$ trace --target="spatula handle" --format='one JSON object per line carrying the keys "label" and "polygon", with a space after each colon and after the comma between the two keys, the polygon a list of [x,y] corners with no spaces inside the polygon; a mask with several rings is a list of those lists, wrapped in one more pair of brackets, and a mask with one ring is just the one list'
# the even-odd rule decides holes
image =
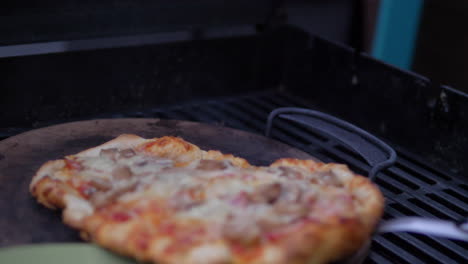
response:
{"label": "spatula handle", "polygon": [[468,242],[468,217],[456,222],[447,220],[433,219],[418,217],[401,217],[382,222],[377,229],[377,233],[400,232],[405,232],[418,233],[426,235],[431,235],[445,238],[461,240]]}

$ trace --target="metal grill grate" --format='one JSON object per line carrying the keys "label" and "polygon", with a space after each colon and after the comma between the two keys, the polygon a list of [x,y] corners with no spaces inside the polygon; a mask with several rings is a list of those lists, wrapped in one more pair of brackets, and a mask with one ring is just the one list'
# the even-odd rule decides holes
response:
{"label": "metal grill grate", "polygon": [[[411,215],[456,220],[468,215],[468,185],[446,172],[432,167],[418,157],[402,149],[397,149],[399,158],[395,165],[377,176],[375,181],[381,188],[387,199],[387,204],[384,219],[393,218],[406,215]],[[126,117],[152,117],[194,121],[222,125],[261,134],[264,132],[268,114],[276,108],[290,106],[312,108],[300,99],[284,93],[273,92],[188,104],[172,107],[149,109],[141,111],[102,116],[115,118]],[[468,263],[468,243],[426,236],[400,233],[375,236],[367,263]],[[272,134],[274,138],[305,151],[325,162],[336,162],[348,164],[355,172],[366,175],[369,167],[363,159],[345,146],[320,134],[284,120],[277,120]]]}

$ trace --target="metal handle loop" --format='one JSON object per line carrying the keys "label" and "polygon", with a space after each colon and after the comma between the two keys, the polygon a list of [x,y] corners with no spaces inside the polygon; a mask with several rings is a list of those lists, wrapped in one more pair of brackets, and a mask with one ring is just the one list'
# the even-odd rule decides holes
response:
{"label": "metal handle loop", "polygon": [[316,131],[324,133],[346,145],[362,156],[372,167],[367,176],[372,180],[378,172],[394,164],[397,157],[396,152],[388,145],[368,132],[345,121],[319,111],[301,108],[291,107],[277,108],[269,114],[265,135],[269,138],[275,117],[277,117],[298,123],[308,127]]}

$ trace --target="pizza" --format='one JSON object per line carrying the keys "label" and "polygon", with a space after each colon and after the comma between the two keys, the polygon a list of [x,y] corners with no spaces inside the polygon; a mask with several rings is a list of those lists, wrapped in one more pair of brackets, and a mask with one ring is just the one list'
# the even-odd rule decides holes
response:
{"label": "pizza", "polygon": [[63,209],[63,222],[80,231],[81,237],[119,254],[132,257],[140,261],[164,264],[283,264],[326,263],[344,258],[359,249],[370,237],[383,212],[384,199],[378,188],[365,177],[355,174],[344,165],[286,158],[280,159],[268,166],[253,166],[242,158],[212,150],[206,151],[180,138],[168,136],[151,139],[145,139],[135,135],[122,135],[99,146],[63,158],[45,163],[32,178],[29,191],[43,205],[52,209]]}

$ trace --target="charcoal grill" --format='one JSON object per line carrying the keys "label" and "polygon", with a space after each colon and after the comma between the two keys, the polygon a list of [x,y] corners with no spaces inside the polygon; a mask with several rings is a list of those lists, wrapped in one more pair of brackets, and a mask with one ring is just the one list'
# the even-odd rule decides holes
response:
{"label": "charcoal grill", "polygon": [[[0,138],[5,139],[25,131],[54,124],[87,119],[140,117],[185,120],[235,128],[258,134],[264,134],[268,114],[280,107],[298,107],[317,110],[337,116],[361,127],[384,140],[396,150],[398,157],[394,165],[376,175],[375,180],[385,195],[387,203],[384,219],[406,216],[419,216],[457,221],[468,215],[468,169],[466,161],[468,146],[468,95],[413,73],[399,70],[375,60],[351,48],[306,33],[295,27],[281,25],[256,34],[212,39],[201,39],[154,45],[146,43],[140,46],[5,58],[0,59],[0,69],[5,74],[0,83],[3,90],[0,102]],[[406,233],[377,235],[374,239],[366,263],[468,263],[468,244],[459,241]],[[347,163],[356,173],[367,175],[371,168],[364,159],[347,146],[327,135],[286,120],[280,120],[270,134],[273,138],[304,151],[325,162]]]}

